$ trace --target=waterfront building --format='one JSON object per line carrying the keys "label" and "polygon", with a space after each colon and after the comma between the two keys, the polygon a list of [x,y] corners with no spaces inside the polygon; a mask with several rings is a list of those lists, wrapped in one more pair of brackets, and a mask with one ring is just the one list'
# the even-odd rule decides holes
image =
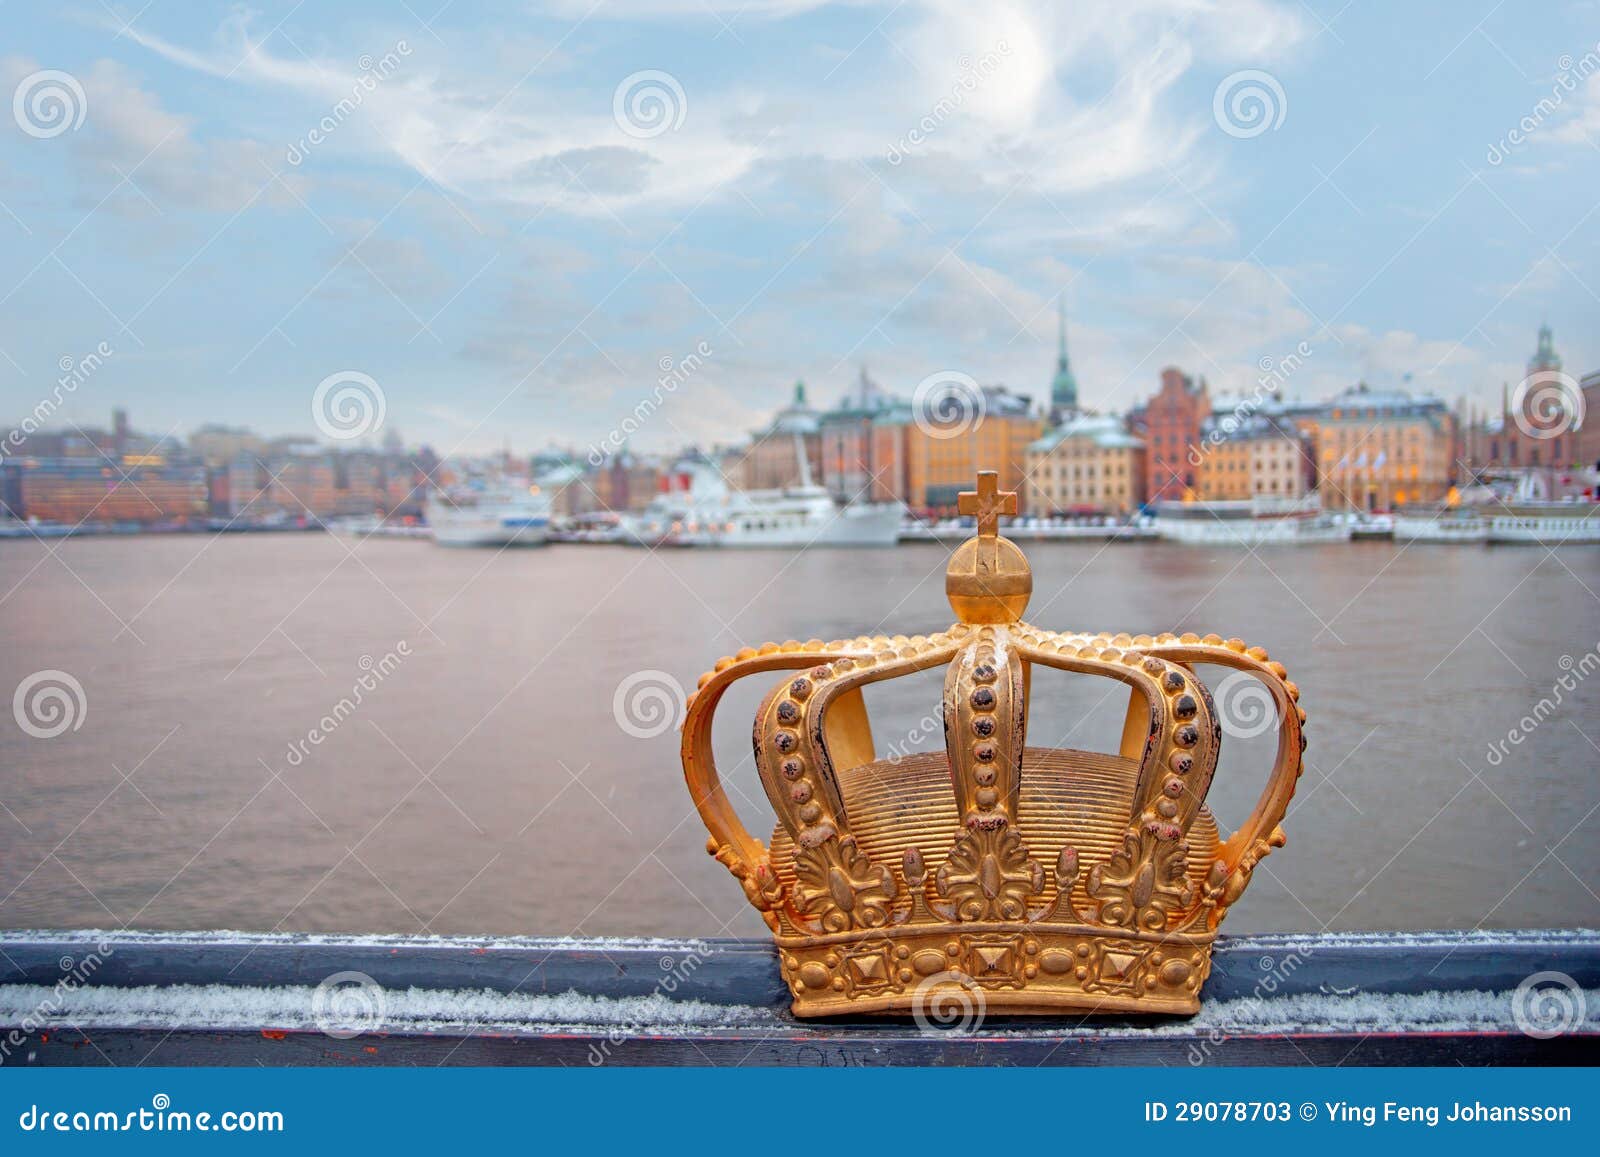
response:
{"label": "waterfront building", "polygon": [[1414,395],[1400,390],[1374,390],[1362,381],[1328,402],[1317,419],[1317,448],[1320,488],[1325,509],[1385,510],[1407,503],[1428,503],[1443,500],[1455,480],[1454,457],[1457,441],[1456,418],[1443,401],[1431,395]]}
{"label": "waterfront building", "polygon": [[588,484],[594,496],[590,510],[608,510],[616,513],[641,512],[657,494],[662,485],[663,473],[656,461],[637,454],[626,445],[604,460],[589,477]]}
{"label": "waterfront building", "polygon": [[1296,500],[1303,498],[1309,490],[1307,468],[1311,453],[1309,441],[1290,419],[1276,413],[1249,413],[1242,408],[1216,413],[1202,421],[1198,443],[1188,456],[1195,472],[1195,492],[1199,498],[1214,501],[1244,500],[1262,498]]}
{"label": "waterfront building", "polygon": [[821,475],[820,446],[820,418],[818,412],[807,403],[805,382],[796,381],[792,402],[777,414],[769,426],[753,434],[751,442],[743,457],[739,477],[743,489],[774,489],[799,485],[803,476],[799,455],[802,451],[808,458],[813,481]]}
{"label": "waterfront building", "polygon": [[1583,401],[1583,416],[1575,432],[1576,452],[1574,456],[1577,462],[1590,469],[1600,471],[1600,370],[1584,375],[1580,382],[1580,390]]}
{"label": "waterfront building", "polygon": [[[911,425],[906,428],[907,504],[915,511],[933,516],[952,516],[958,513],[958,496],[980,469],[996,469],[1000,488],[1024,492],[1028,446],[1041,434],[1043,423],[1034,411],[1032,397],[1012,393],[1002,386],[982,386],[983,402],[968,422],[946,427],[939,412],[913,413]],[[1023,497],[1023,510],[1029,509]]]}
{"label": "waterfront building", "polygon": [[1128,433],[1120,417],[1077,414],[1032,442],[1026,450],[1026,509],[1036,515],[1104,514],[1126,517],[1144,502],[1146,446],[1142,440]]}
{"label": "waterfront building", "polygon": [[823,413],[819,418],[820,481],[838,501],[906,501],[908,494],[906,449],[907,431],[913,422],[910,404],[887,393],[870,377],[863,366],[857,383],[833,408]]}
{"label": "waterfront building", "polygon": [[[229,514],[247,521],[268,518],[296,519],[334,516],[347,511],[340,511],[335,468],[329,453],[310,443],[296,443],[276,447],[263,454],[242,453],[230,464],[228,493],[231,507]],[[372,513],[370,505],[363,513]]]}
{"label": "waterfront building", "polygon": [[403,489],[391,497],[389,462],[383,454],[366,451],[333,454],[334,492],[331,501],[333,512],[337,516],[375,514],[386,516],[393,500],[404,494]]}
{"label": "waterfront building", "polygon": [[572,462],[563,462],[553,465],[537,466],[532,483],[548,501],[551,516],[561,518],[571,518],[594,510],[593,494],[582,469]]}
{"label": "waterfront building", "polygon": [[209,496],[205,466],[195,460],[169,460],[144,452],[120,462],[102,456],[8,458],[4,464],[5,480],[0,486],[8,509],[15,517],[70,525],[186,523],[202,519],[208,514]]}
{"label": "waterfront building", "polygon": [[261,451],[238,453],[226,466],[211,472],[212,512],[245,524],[260,521],[304,521],[363,515],[418,517],[438,461],[425,449],[412,458],[371,451],[336,452],[303,440],[291,439],[269,444]]}
{"label": "waterfront building", "polygon": [[1526,386],[1519,391],[1503,385],[1500,414],[1471,421],[1463,438],[1463,460],[1473,474],[1525,475],[1532,492],[1555,498],[1582,486],[1583,472],[1600,464],[1600,419],[1595,408],[1600,402],[1600,373],[1590,373],[1580,381],[1562,372],[1562,360],[1555,350],[1549,325],[1539,328],[1536,349],[1526,366]]}
{"label": "waterfront building", "polygon": [[1129,417],[1130,430],[1144,441],[1146,448],[1143,492],[1148,502],[1181,500],[1198,486],[1198,474],[1190,452],[1200,441],[1202,424],[1213,410],[1205,379],[1197,381],[1171,365],[1161,371],[1159,391]]}

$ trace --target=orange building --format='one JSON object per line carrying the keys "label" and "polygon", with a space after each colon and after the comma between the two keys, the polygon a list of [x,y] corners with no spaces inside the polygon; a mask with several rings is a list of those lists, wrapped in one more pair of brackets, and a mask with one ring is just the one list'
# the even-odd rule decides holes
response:
{"label": "orange building", "polygon": [[1291,421],[1281,417],[1256,414],[1241,417],[1229,414],[1212,417],[1202,424],[1198,445],[1188,454],[1197,480],[1194,488],[1200,498],[1217,501],[1263,498],[1294,500],[1304,497],[1308,489],[1306,465],[1310,442]]}
{"label": "orange building", "polygon": [[938,415],[926,412],[914,415],[912,424],[906,429],[907,503],[913,510],[941,517],[957,514],[957,496],[964,490],[970,490],[978,470],[996,469],[1002,489],[1018,491],[1020,503],[1026,504],[1027,447],[1040,435],[1044,423],[1032,411],[1030,397],[1011,394],[1002,387],[983,387],[983,405],[971,421],[942,426]]}
{"label": "orange building", "polygon": [[8,479],[7,491],[15,493],[14,512],[24,518],[67,524],[187,522],[206,518],[209,507],[209,492],[205,467],[200,463],[170,464],[152,455],[130,455],[120,465],[104,459],[74,458],[28,458],[7,462],[6,471],[15,474],[14,484]]}

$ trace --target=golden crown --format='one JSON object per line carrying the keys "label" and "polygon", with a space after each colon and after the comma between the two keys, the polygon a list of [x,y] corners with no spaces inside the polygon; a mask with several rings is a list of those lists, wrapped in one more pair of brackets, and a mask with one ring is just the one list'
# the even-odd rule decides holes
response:
{"label": "golden crown", "polygon": [[[982,994],[984,1008],[1017,1013],[1191,1013],[1197,1010],[1217,927],[1262,857],[1285,841],[1280,825],[1300,772],[1303,746],[1297,688],[1263,649],[1213,635],[1092,635],[1043,631],[1020,620],[1032,591],[1032,575],[1021,549],[996,533],[998,517],[1016,511],[1016,494],[999,491],[994,472],[980,472],[977,491],[960,495],[960,510],[977,517],[978,533],[951,556],[945,587],[959,621],[940,634],[767,644],[718,661],[689,703],[681,737],[687,784],[710,834],[707,849],[731,870],[773,931],[797,1016],[920,1011],[957,987]],[[1252,815],[1225,841],[1205,803],[1222,737],[1211,696],[1193,672],[1197,662],[1236,668],[1258,677],[1274,699],[1281,729],[1275,766]],[[1131,688],[1119,755],[1024,747],[1030,674],[1035,665],[1114,678]],[[741,677],[794,670],[762,701],[754,724],[754,752],[759,775],[779,820],[769,848],[748,833],[719,783],[711,743],[712,718],[723,693]],[[942,707],[947,751],[876,759],[862,687],[946,664]]]}

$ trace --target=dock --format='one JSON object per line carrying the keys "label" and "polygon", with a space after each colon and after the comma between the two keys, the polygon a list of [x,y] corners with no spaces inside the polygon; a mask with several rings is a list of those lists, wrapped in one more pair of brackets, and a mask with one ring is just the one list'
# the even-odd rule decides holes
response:
{"label": "dock", "polygon": [[[977,1009],[943,1027],[906,1019],[796,1020],[770,944],[743,940],[573,939],[34,931],[0,933],[0,1066],[304,1065],[1080,1065],[1113,1064],[1208,1065],[1583,1064],[1600,1058],[1600,931],[1450,932],[1220,937],[1200,1014],[1192,1018],[986,1017]],[[1527,993],[1528,981],[1545,975],[1565,978],[1545,992]]]}

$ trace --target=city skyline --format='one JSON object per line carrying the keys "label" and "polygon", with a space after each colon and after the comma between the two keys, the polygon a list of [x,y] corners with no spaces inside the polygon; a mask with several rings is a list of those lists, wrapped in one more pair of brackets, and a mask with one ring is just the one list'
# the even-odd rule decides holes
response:
{"label": "city skyline", "polygon": [[[385,427],[446,454],[599,442],[653,389],[664,365],[709,350],[634,438],[645,450],[743,439],[799,377],[826,408],[865,365],[895,393],[949,370],[1047,401],[1063,303],[1082,405],[1125,412],[1175,363],[1226,393],[1248,393],[1265,364],[1310,347],[1284,395],[1322,399],[1359,380],[1497,407],[1502,385],[1520,380],[1538,325],[1548,321],[1575,375],[1600,364],[1588,281],[1600,228],[1581,192],[1600,167],[1600,54],[1576,4],[1534,25],[1505,10],[1443,15],[1261,3],[1231,4],[1204,20],[1161,2],[1102,25],[1018,2],[979,19],[951,5],[631,5],[432,18],[357,6],[334,18],[273,4],[253,18],[219,5],[176,13],[18,11],[0,72],[14,116],[0,119],[0,230],[13,257],[0,291],[0,414],[13,423],[34,410],[67,362],[108,347],[94,375],[66,397],[53,424],[96,424],[121,405],[158,433],[220,421],[274,436],[313,432],[312,396],[330,376],[363,375],[382,389]],[[67,103],[63,122],[29,99],[51,84]],[[348,61],[328,44],[369,46]]]}
{"label": "city skyline", "polygon": [[[837,392],[818,398],[814,385],[800,378],[776,386],[754,426],[708,442],[669,440],[661,444],[636,445],[631,434],[615,428],[585,445],[553,436],[535,444],[513,443],[509,436],[496,445],[455,453],[460,458],[492,459],[508,455],[566,455],[595,464],[624,450],[668,457],[699,451],[738,448],[762,437],[775,414],[796,403],[794,391],[804,392],[798,404],[821,416],[861,405],[863,387],[870,388],[884,406],[959,404],[975,425],[984,421],[983,406],[967,407],[969,388],[1011,396],[1051,429],[1076,414],[1105,416],[1123,423],[1135,417],[1159,395],[1173,373],[1208,390],[1214,402],[1247,418],[1271,402],[1292,405],[1324,405],[1351,388],[1374,388],[1441,402],[1464,421],[1494,425],[1516,410],[1506,381],[1497,396],[1483,401],[1466,392],[1448,396],[1417,388],[1408,374],[1395,383],[1372,383],[1363,378],[1344,384],[1325,396],[1307,396],[1283,388],[1303,362],[1303,351],[1290,350],[1284,362],[1261,372],[1249,383],[1217,383],[1177,365],[1162,366],[1147,391],[1137,392],[1125,407],[1107,410],[1081,398],[1062,415],[1051,390],[1060,372],[1041,390],[985,379],[966,380],[937,372],[916,383],[884,383],[864,362]],[[407,434],[386,419],[353,435],[320,428],[312,414],[301,429],[268,430],[244,416],[232,422],[204,416],[160,434],[146,427],[136,430],[147,442],[179,449],[198,436],[248,436],[263,442],[357,452],[439,450],[430,439]],[[49,413],[25,425],[14,416],[0,415],[0,426],[10,426],[9,435],[0,434],[0,458],[28,456],[27,438],[33,435],[109,435],[119,415],[127,419],[129,406],[113,401],[109,412],[80,421],[58,419],[69,407],[56,401],[72,398],[104,362],[92,359],[64,376],[77,378],[49,399]],[[1595,374],[1568,363],[1561,391],[1567,420],[1586,412],[1579,395]],[[1517,381],[1525,381],[1538,368],[1552,334],[1542,326]],[[1550,352],[1561,366],[1560,345]],[[637,425],[648,426],[649,412]],[[660,396],[676,391],[655,389]]]}

